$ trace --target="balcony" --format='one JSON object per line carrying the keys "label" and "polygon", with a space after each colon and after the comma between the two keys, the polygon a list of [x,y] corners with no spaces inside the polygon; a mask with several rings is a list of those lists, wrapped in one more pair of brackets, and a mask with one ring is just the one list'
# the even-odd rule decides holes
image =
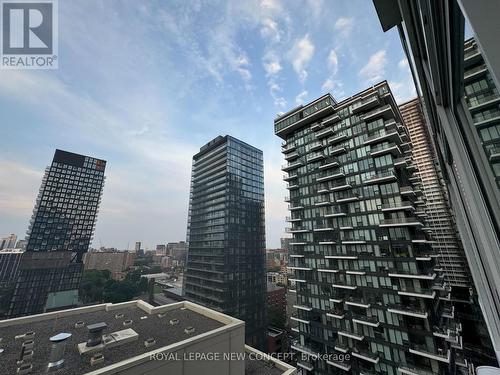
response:
{"label": "balcony", "polygon": [[314,367],[308,362],[301,360],[300,359],[297,363],[297,367],[299,367],[306,370],[310,372],[314,370]]}
{"label": "balcony", "polygon": [[345,302],[346,305],[358,307],[363,308],[368,308],[370,307],[370,303],[368,303],[364,302],[362,298],[349,297]]}
{"label": "balcony", "polygon": [[285,232],[288,233],[305,233],[310,232],[310,229],[307,228],[302,226],[296,226],[289,228],[285,228]]}
{"label": "balcony", "polygon": [[423,270],[421,274],[416,274],[401,270],[391,269],[388,274],[389,277],[402,278],[412,279],[427,280],[433,280],[437,277],[436,273],[427,271],[425,271],[429,273],[425,274],[424,275]]}
{"label": "balcony", "polygon": [[336,269],[317,269],[317,272],[324,273],[337,273],[340,271]]}
{"label": "balcony", "polygon": [[397,370],[398,370],[398,372],[404,375],[435,375],[435,373],[434,372],[419,368],[415,367],[412,367],[408,365],[404,365],[406,366],[399,366]]}
{"label": "balcony", "polygon": [[386,154],[391,154],[394,156],[398,156],[402,155],[401,149],[400,149],[398,145],[394,144],[390,143],[392,144],[380,144],[374,147],[371,147],[370,154],[370,156],[375,157],[380,156]]}
{"label": "balcony", "polygon": [[347,135],[344,133],[339,133],[339,134],[333,137],[328,139],[328,143],[331,145],[333,145],[343,141],[347,139]]}
{"label": "balcony", "polygon": [[284,175],[283,178],[284,181],[290,181],[294,179],[298,178],[298,174],[296,172],[292,172],[287,175]]}
{"label": "balcony", "polygon": [[409,305],[393,304],[389,304],[388,307],[387,311],[396,314],[405,316],[409,316],[418,318],[427,319],[428,315],[427,311],[422,310],[420,307]]}
{"label": "balcony", "polygon": [[339,210],[334,209],[330,209],[328,210],[327,210],[325,215],[324,216],[328,218],[329,217],[345,217],[346,215],[346,213]]}
{"label": "balcony", "polygon": [[340,352],[345,354],[349,352],[350,347],[344,344],[338,343],[336,345],[335,343],[334,349]]}
{"label": "balcony", "polygon": [[338,289],[344,289],[353,290],[357,289],[357,287],[356,285],[338,284],[332,284],[332,287]]}
{"label": "balcony", "polygon": [[363,115],[363,119],[366,121],[372,120],[378,118],[383,118],[386,120],[393,119],[395,116],[394,112],[391,106],[392,105],[385,105]]}
{"label": "balcony", "polygon": [[334,238],[323,238],[317,243],[320,245],[335,245],[336,243],[336,239]]}
{"label": "balcony", "polygon": [[454,319],[455,315],[455,310],[454,306],[447,306],[449,307],[444,307],[442,312],[441,315],[444,318]]}
{"label": "balcony", "polygon": [[346,190],[352,188],[352,186],[350,184],[346,183],[344,184],[337,184],[333,186],[332,186],[330,190],[335,192],[338,191]]}
{"label": "balcony", "polygon": [[285,165],[282,165],[281,169],[284,171],[287,171],[292,170],[299,167],[303,165],[303,163],[299,160],[292,163],[289,163]]}
{"label": "balcony", "polygon": [[338,147],[332,147],[329,149],[329,153],[331,156],[340,154],[344,153],[348,152],[347,151],[346,147],[342,146]]}
{"label": "balcony", "polygon": [[315,199],[314,201],[314,205],[317,206],[326,206],[331,204],[330,200],[328,196],[320,196],[320,197]]}
{"label": "balcony", "polygon": [[288,209],[291,211],[303,209],[305,207],[299,202],[293,202],[288,205]]}
{"label": "balcony", "polygon": [[400,188],[400,194],[403,195],[407,195],[416,197],[416,195],[413,188],[412,187],[404,186]]}
{"label": "balcony", "polygon": [[475,67],[471,69],[466,70],[464,74],[464,80],[466,83],[472,79],[477,77],[487,72],[487,68],[485,64],[481,64],[481,65]]}
{"label": "balcony", "polygon": [[306,312],[312,311],[312,308],[308,306],[300,305],[293,305],[292,307],[299,310],[308,311]]}
{"label": "balcony", "polygon": [[292,349],[312,357],[319,357],[319,353],[308,348],[308,347],[301,345],[297,342],[293,342],[291,346],[291,350]]}
{"label": "balcony", "polygon": [[315,141],[309,145],[309,150],[312,151],[318,150],[324,147],[320,141]]}
{"label": "balcony", "polygon": [[340,116],[338,114],[334,114],[334,115],[322,121],[322,125],[326,126],[329,125],[333,124],[341,120]]}
{"label": "balcony", "polygon": [[285,220],[287,221],[285,222],[298,222],[302,220],[302,217],[291,217],[287,216]]}
{"label": "balcony", "polygon": [[293,153],[289,153],[285,155],[285,160],[290,161],[298,158],[299,156],[298,152],[291,152]]}
{"label": "balcony", "polygon": [[313,269],[309,267],[308,267],[304,264],[302,265],[291,265],[286,267],[291,270],[306,271],[310,271]]}
{"label": "balcony", "polygon": [[316,152],[311,154],[306,157],[307,162],[312,162],[325,158],[325,155],[321,152]]}
{"label": "balcony", "polygon": [[284,153],[288,153],[294,151],[296,148],[296,146],[294,142],[289,143],[287,142],[283,142],[281,148],[282,146],[282,152]]}
{"label": "balcony", "polygon": [[321,176],[317,178],[316,181],[319,182],[337,179],[340,178],[345,177],[345,174],[342,172],[339,172],[335,173],[323,173],[319,175]]}
{"label": "balcony", "polygon": [[316,138],[319,139],[320,139],[327,136],[334,134],[334,131],[332,127],[330,127],[316,133]]}
{"label": "balcony", "polygon": [[299,188],[299,185],[297,184],[287,184],[287,187],[285,187],[289,190],[291,190]]}
{"label": "balcony", "polygon": [[342,336],[350,338],[358,341],[362,341],[364,338],[364,336],[354,332],[342,331],[339,330],[337,333]]}
{"label": "balcony", "polygon": [[489,158],[490,162],[492,162],[500,160],[500,145],[496,145],[496,146],[488,150],[489,154]]}
{"label": "balcony", "polygon": [[340,320],[345,318],[345,312],[344,310],[336,309],[331,309],[333,310],[329,310],[326,314],[327,317],[335,318]]}
{"label": "balcony", "polygon": [[379,105],[380,103],[380,99],[379,101],[378,95],[373,95],[368,97],[362,98],[357,102],[353,103],[351,107],[353,113],[357,113],[370,109]]}
{"label": "balcony", "polygon": [[325,255],[324,258],[327,259],[335,259],[350,260],[354,260],[358,259],[358,256],[354,254],[356,253],[347,254],[337,253],[334,255]]}
{"label": "balcony", "polygon": [[341,198],[337,198],[335,199],[335,203],[339,204],[341,203],[345,203],[357,201],[361,198],[357,195],[353,195],[353,196]]}
{"label": "balcony", "polygon": [[448,350],[439,349],[435,351],[430,350],[427,346],[423,345],[411,344],[409,351],[410,353],[424,357],[430,359],[436,360],[445,363],[450,364],[450,351]]}
{"label": "balcony", "polygon": [[365,349],[360,349],[356,348],[351,351],[352,356],[359,358],[377,365],[380,359],[378,354]]}
{"label": "balcony", "polygon": [[320,164],[319,169],[321,170],[325,170],[331,168],[338,167],[339,165],[339,163],[335,160],[333,160],[329,159],[331,160],[326,160]]}
{"label": "balcony", "polygon": [[411,226],[418,227],[423,227],[423,223],[417,219],[415,218],[410,218],[404,217],[406,218],[402,218],[386,219],[381,221],[379,225],[379,227],[407,227]]}
{"label": "balcony", "polygon": [[399,134],[396,130],[392,130],[394,131],[383,131],[377,132],[377,133],[370,136],[365,140],[364,145],[369,145],[378,143],[387,140],[401,144],[402,142],[401,138]]}
{"label": "balcony", "polygon": [[484,108],[496,103],[500,102],[500,95],[497,94],[499,93],[494,93],[494,94],[486,96],[479,98],[470,98],[468,102],[470,111],[473,112],[484,109]]}
{"label": "balcony", "polygon": [[403,201],[396,203],[392,203],[382,204],[381,207],[381,211],[383,212],[404,211],[415,211],[415,209],[411,202],[407,201]]}
{"label": "balcony", "polygon": [[395,181],[398,179],[397,178],[393,171],[388,171],[384,172],[379,172],[373,176],[363,182],[366,185],[381,183],[384,183],[390,181]]}
{"label": "balcony", "polygon": [[393,159],[393,164],[395,167],[402,168],[406,168],[409,170],[415,168],[415,166],[409,162],[408,161],[405,157],[403,157],[399,158]]}
{"label": "balcony", "polygon": [[368,326],[375,327],[379,327],[380,323],[377,318],[373,317],[369,317],[364,315],[355,314],[354,316],[353,314],[352,322],[355,323]]}
{"label": "balcony", "polygon": [[429,299],[434,299],[436,295],[436,294],[435,290],[427,288],[413,289],[415,288],[404,287],[406,288],[397,291],[398,295],[408,296],[413,297]]}

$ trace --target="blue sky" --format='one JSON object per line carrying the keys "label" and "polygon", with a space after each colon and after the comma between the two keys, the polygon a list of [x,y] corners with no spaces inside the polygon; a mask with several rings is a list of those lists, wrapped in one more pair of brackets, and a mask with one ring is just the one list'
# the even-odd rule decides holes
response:
{"label": "blue sky", "polygon": [[191,159],[199,147],[219,134],[229,134],[264,150],[265,167],[267,247],[277,247],[285,226],[286,205],[282,200],[287,193],[281,171],[280,139],[273,135],[273,120],[276,115],[328,92],[339,100],[352,95],[381,80],[387,79],[398,101],[406,101],[416,94],[396,30],[382,33],[372,2],[368,0],[334,0],[285,1],[275,0],[236,1],[192,1],[81,0],[59,2],[59,69],[55,71],[0,71],[0,99],[2,146],[0,150],[0,235],[12,232],[24,236],[45,167],[50,163],[55,147],[107,159],[107,178],[93,244],[123,248],[140,240],[147,246],[185,239]]}

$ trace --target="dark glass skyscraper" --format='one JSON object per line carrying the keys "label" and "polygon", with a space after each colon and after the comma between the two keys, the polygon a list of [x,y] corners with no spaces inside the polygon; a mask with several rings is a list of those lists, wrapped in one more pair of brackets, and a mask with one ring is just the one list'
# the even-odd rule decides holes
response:
{"label": "dark glass skyscraper", "polygon": [[266,315],[265,242],[264,207],[263,156],[261,151],[230,136],[219,136],[200,149],[193,159],[188,227],[189,251],[184,286],[185,298],[246,321],[246,339],[247,343],[260,349],[264,348]]}
{"label": "dark glass skyscraper", "polygon": [[104,182],[105,161],[56,149],[52,163],[45,172],[28,231],[26,251],[21,260],[20,271],[9,313],[10,317],[40,313],[48,310],[75,305],[78,300],[78,291],[83,268],[83,255],[88,250],[94,229]]}

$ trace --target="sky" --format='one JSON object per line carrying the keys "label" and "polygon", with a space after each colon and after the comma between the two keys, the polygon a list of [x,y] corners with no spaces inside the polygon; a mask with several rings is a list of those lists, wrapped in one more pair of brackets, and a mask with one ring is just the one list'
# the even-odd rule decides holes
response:
{"label": "sky", "polygon": [[94,247],[133,248],[134,241],[142,241],[144,248],[152,248],[157,244],[185,240],[192,155],[215,136],[229,134],[263,150],[265,167],[266,235],[268,248],[279,247],[279,239],[284,236],[286,205],[283,200],[287,193],[280,168],[284,161],[280,151],[281,140],[273,134],[273,120],[277,115],[329,92],[340,101],[382,80],[387,79],[398,103],[408,100],[416,95],[410,72],[396,30],[383,33],[371,0],[265,0],[211,1],[59,0],[59,70],[0,71],[0,125],[2,144],[0,148],[0,236],[13,232],[24,238],[45,167],[49,166],[56,148],[107,160],[106,180],[93,243]]}

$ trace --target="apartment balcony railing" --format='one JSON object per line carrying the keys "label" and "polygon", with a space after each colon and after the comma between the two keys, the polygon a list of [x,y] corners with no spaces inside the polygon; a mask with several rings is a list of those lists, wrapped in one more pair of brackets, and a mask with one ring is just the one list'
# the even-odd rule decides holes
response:
{"label": "apartment balcony railing", "polygon": [[404,211],[414,211],[415,209],[411,202],[409,201],[403,201],[395,203],[390,203],[382,204],[380,209],[384,212],[399,211],[403,210]]}
{"label": "apartment balcony railing", "polygon": [[295,182],[293,183],[288,183],[286,187],[289,190],[291,190],[299,188],[299,185]]}
{"label": "apartment balcony railing", "polygon": [[304,207],[302,203],[298,202],[292,202],[288,205],[288,209],[292,211],[295,210],[303,209]]}
{"label": "apartment balcony railing", "polygon": [[322,125],[326,126],[329,125],[333,124],[341,120],[340,116],[337,114],[335,114],[331,116],[322,121]]}
{"label": "apartment balcony railing", "polygon": [[303,218],[304,217],[300,216],[293,217],[288,216],[284,219],[288,222],[298,222],[302,220]]}
{"label": "apartment balcony railing", "polygon": [[352,104],[351,108],[352,108],[353,113],[358,113],[364,110],[370,109],[380,104],[380,101],[377,95],[372,95],[372,96],[365,98],[363,98],[356,102]]}
{"label": "apartment balcony railing", "polygon": [[346,153],[347,151],[346,147],[342,146],[337,146],[339,147],[330,147],[329,149],[329,153],[331,156],[336,155],[343,154],[341,153]]}
{"label": "apartment balcony railing", "polygon": [[488,150],[489,156],[489,160],[491,161],[495,161],[500,160],[500,145],[496,145],[496,146]]}
{"label": "apartment balcony railing", "polygon": [[391,154],[394,156],[399,156],[402,154],[401,150],[398,145],[390,143],[391,144],[380,144],[370,149],[370,156],[374,157],[379,156],[386,154]]}
{"label": "apartment balcony railing", "polygon": [[314,201],[314,205],[317,206],[321,206],[330,205],[331,203],[331,202],[328,196],[320,196],[320,197],[315,199]]}
{"label": "apartment balcony railing", "polygon": [[403,195],[416,196],[415,192],[413,188],[408,186],[402,186],[404,187],[400,187],[400,194]]}
{"label": "apartment balcony railing", "polygon": [[366,121],[381,117],[382,117],[386,120],[394,118],[395,115],[391,105],[387,105],[380,107],[373,110],[364,114],[363,119]]}
{"label": "apartment balcony railing", "polygon": [[423,223],[419,220],[415,218],[408,218],[403,218],[385,219],[380,222],[379,227],[401,227],[414,226],[423,227]]}
{"label": "apartment balcony railing", "polygon": [[309,145],[309,150],[312,151],[313,151],[323,148],[323,146],[321,142],[319,141],[315,141]]}
{"label": "apartment balcony railing", "polygon": [[334,134],[334,131],[332,127],[328,127],[328,128],[322,130],[316,133],[316,138],[318,139]]}
{"label": "apartment balcony railing", "polygon": [[353,194],[355,195],[348,196],[338,197],[335,199],[335,203],[339,204],[343,203],[354,202],[352,201],[357,201],[361,198],[360,197],[358,194]]}
{"label": "apartment balcony railing", "polygon": [[469,110],[473,112],[481,109],[487,106],[495,103],[499,101],[500,101],[500,96],[499,94],[495,92],[494,94],[482,97],[472,97],[468,99],[469,106]]}
{"label": "apartment balcony railing", "polygon": [[289,172],[289,174],[288,175],[284,175],[283,178],[284,181],[290,181],[295,179],[299,177],[298,176],[297,172]]}
{"label": "apartment balcony railing", "polygon": [[345,217],[347,214],[341,210],[330,208],[331,209],[327,209],[325,214],[323,215],[326,217]]}
{"label": "apartment balcony railing", "polygon": [[328,139],[328,143],[331,145],[333,145],[343,141],[347,139],[347,134],[343,132],[342,132]]}
{"label": "apartment balcony railing", "polygon": [[450,351],[448,350],[440,349],[434,350],[425,345],[414,344],[410,344],[409,352],[413,354],[421,356],[429,359],[433,359],[445,363],[450,363]]}
{"label": "apartment balcony railing", "polygon": [[390,181],[395,181],[398,179],[397,178],[393,171],[386,171],[384,172],[379,172],[373,176],[363,182],[367,185],[379,183],[384,183]]}
{"label": "apartment balcony railing", "polygon": [[430,299],[434,299],[436,295],[436,291],[432,289],[428,288],[417,288],[419,289],[407,287],[406,286],[402,288],[401,287],[398,291],[398,295],[401,295],[415,297]]}
{"label": "apartment balcony railing", "polygon": [[389,304],[388,307],[387,311],[395,314],[415,317],[425,319],[427,319],[428,315],[428,312],[424,310],[419,306],[407,304],[406,305],[396,304]]}
{"label": "apartment balcony railing", "polygon": [[364,308],[368,308],[372,305],[370,303],[365,301],[364,299],[359,297],[355,297],[351,296],[352,297],[347,298],[345,302],[346,304],[347,305]]}
{"label": "apartment balcony railing", "polygon": [[436,375],[433,371],[411,366],[407,364],[406,365],[402,365],[397,368],[398,372],[404,375]]}
{"label": "apartment balcony railing", "polygon": [[303,233],[310,232],[310,229],[307,228],[303,226],[293,226],[295,227],[291,227],[285,228],[285,232],[288,233]]}
{"label": "apartment balcony railing", "polygon": [[368,350],[359,348],[352,348],[354,349],[350,352],[353,356],[364,360],[370,362],[374,364],[378,363],[380,359],[378,353],[374,353]]}
{"label": "apartment balcony railing", "polygon": [[326,362],[327,364],[336,368],[338,368],[346,372],[350,371],[351,369],[351,365],[345,362],[341,362],[332,360],[326,360]]}
{"label": "apartment balcony railing", "polygon": [[338,335],[353,339],[359,341],[365,340],[364,339],[364,335],[358,333],[345,330],[340,330],[336,333],[338,333]]}
{"label": "apartment balcony railing", "polygon": [[296,144],[293,142],[289,143],[287,142],[283,142],[281,148],[283,153],[287,153],[292,151],[296,149]]}
{"label": "apartment balcony railing", "polygon": [[351,184],[347,183],[342,183],[338,184],[334,184],[331,188],[330,190],[335,192],[338,191],[346,190],[352,188]]}
{"label": "apartment balcony railing", "polygon": [[403,157],[399,158],[393,159],[393,165],[396,167],[403,168],[403,167],[411,169],[415,168],[415,166],[408,161],[405,157]]}
{"label": "apartment balcony railing", "polygon": [[293,152],[285,155],[285,160],[290,161],[297,159],[299,156],[299,154],[297,152]]}
{"label": "apartment balcony railing", "polygon": [[331,310],[327,311],[326,316],[340,320],[345,318],[345,311],[341,309],[329,309]]}
{"label": "apartment balcony railing", "polygon": [[283,165],[282,165],[281,169],[284,171],[288,171],[299,167],[303,165],[303,163],[299,160],[297,160],[297,161]]}
{"label": "apartment balcony railing", "polygon": [[402,143],[402,141],[398,131],[394,130],[390,131],[380,131],[370,136],[365,140],[364,145],[369,145],[373,144],[387,140],[391,140],[392,142],[396,142],[398,145]]}
{"label": "apartment balcony railing", "polygon": [[345,174],[342,172],[330,173],[332,172],[328,172],[324,173],[320,173],[318,178],[315,180],[318,182],[326,181],[340,178],[345,177]]}
{"label": "apartment balcony railing", "polygon": [[389,277],[401,278],[405,279],[409,278],[410,279],[431,280],[435,279],[437,275],[432,268],[429,268],[425,269],[420,269],[417,273],[404,270],[394,269],[389,269],[388,274]]}
{"label": "apartment balcony railing", "polygon": [[320,164],[319,169],[324,170],[331,168],[338,167],[339,165],[338,161],[330,158],[325,160],[321,163]]}
{"label": "apartment balcony railing", "polygon": [[353,313],[352,318],[353,323],[370,326],[373,327],[378,327],[380,324],[379,320],[375,317],[367,316],[358,314],[354,314]]}
{"label": "apartment balcony railing", "polygon": [[316,152],[311,154],[306,157],[307,162],[312,162],[326,158],[325,157],[325,155],[321,152]]}
{"label": "apartment balcony railing", "polygon": [[487,72],[487,68],[485,64],[481,64],[471,69],[467,69],[464,74],[464,80],[467,81],[479,75],[480,74]]}

